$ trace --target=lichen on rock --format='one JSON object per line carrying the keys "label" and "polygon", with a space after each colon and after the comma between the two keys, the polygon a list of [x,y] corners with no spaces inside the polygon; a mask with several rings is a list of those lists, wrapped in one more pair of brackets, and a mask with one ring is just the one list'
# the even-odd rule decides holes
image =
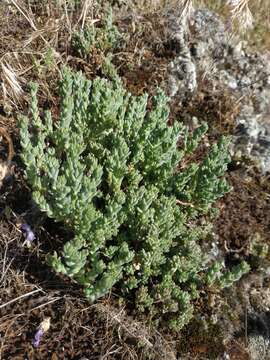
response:
{"label": "lichen on rock", "polygon": [[171,12],[168,17],[168,32],[171,41],[176,50],[175,58],[168,64],[168,91],[175,101],[181,105],[189,97],[196,96],[199,82],[204,79],[213,90],[222,89],[230,91],[240,103],[240,110],[237,118],[232,151],[238,158],[247,157],[254,161],[263,173],[270,172],[270,66],[270,58],[269,53],[262,54],[249,50],[247,44],[234,35],[230,34],[226,26],[216,14],[206,9],[195,11],[190,20],[190,26],[188,32],[184,23],[179,18],[176,13]]}

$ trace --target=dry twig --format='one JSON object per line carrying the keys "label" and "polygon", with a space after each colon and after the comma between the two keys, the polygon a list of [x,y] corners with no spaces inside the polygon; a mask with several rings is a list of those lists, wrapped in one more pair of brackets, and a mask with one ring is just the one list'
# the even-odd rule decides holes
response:
{"label": "dry twig", "polygon": [[25,294],[21,295],[18,297],[16,297],[16,298],[9,301],[8,302],[1,305],[0,304],[0,309],[1,309],[18,301],[23,298],[30,296],[38,292],[44,291],[41,289],[37,289],[32,291],[31,291]]}

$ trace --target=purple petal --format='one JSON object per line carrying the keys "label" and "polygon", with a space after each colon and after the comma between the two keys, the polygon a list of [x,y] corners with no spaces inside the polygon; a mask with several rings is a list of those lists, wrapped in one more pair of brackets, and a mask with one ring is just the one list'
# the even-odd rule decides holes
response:
{"label": "purple petal", "polygon": [[27,234],[26,239],[26,241],[30,241],[31,242],[35,240],[35,233],[34,235],[33,231],[29,231]]}
{"label": "purple petal", "polygon": [[31,242],[35,240],[35,235],[31,228],[27,223],[23,223],[21,226],[21,229],[23,233],[26,240],[27,241]]}
{"label": "purple petal", "polygon": [[27,223],[23,223],[21,226],[21,230],[27,232],[31,230],[31,228]]}
{"label": "purple petal", "polygon": [[39,329],[35,334],[34,338],[32,342],[32,344],[34,347],[38,347],[40,343],[41,339],[44,334],[44,331],[41,329]]}

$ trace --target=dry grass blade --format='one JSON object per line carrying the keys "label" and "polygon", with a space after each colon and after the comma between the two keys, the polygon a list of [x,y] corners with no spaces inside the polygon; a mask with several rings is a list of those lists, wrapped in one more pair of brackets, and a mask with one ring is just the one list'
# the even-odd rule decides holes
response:
{"label": "dry grass blade", "polygon": [[193,2],[192,0],[180,0],[179,5],[180,12],[180,16],[184,24],[187,24],[194,11]]}
{"label": "dry grass blade", "polygon": [[[102,302],[92,306],[98,311],[98,313],[106,319],[107,324],[113,327],[116,326],[118,327],[118,333],[121,338],[121,336],[119,331],[120,329],[130,337],[136,340],[145,347],[145,351],[151,353],[157,359],[176,360],[176,359],[173,347],[167,342],[159,332],[155,331],[153,332],[150,328],[145,326],[143,322],[137,321],[133,318],[129,316],[125,313],[124,308],[120,310],[115,308],[112,306],[103,304]],[[131,354],[128,355],[132,356]]]}
{"label": "dry grass blade", "polygon": [[17,1],[18,0],[10,0],[11,2],[29,23],[32,28],[35,32],[38,32],[38,34],[43,41],[47,44],[47,41],[43,36],[41,31],[40,34],[33,20],[30,15]]}
{"label": "dry grass blade", "polygon": [[85,24],[86,19],[89,12],[90,10],[91,12],[91,17],[93,20],[93,0],[85,0],[83,4],[81,13],[79,18],[78,23],[81,21],[82,22],[81,27],[81,29],[83,29]]}
{"label": "dry grass blade", "polygon": [[127,321],[127,317],[126,319],[123,308],[120,312],[108,306],[104,306],[104,305],[100,303],[96,305],[95,304],[95,308],[102,314],[106,316],[109,322],[118,324],[122,329],[132,337],[136,339],[138,339],[145,345],[150,348],[154,346],[153,345],[149,340],[150,335],[147,330],[143,328],[142,324],[138,323],[137,322],[133,320],[131,321]]}
{"label": "dry grass blade", "polygon": [[5,346],[5,341],[8,336],[9,333],[12,327],[12,326],[21,315],[22,314],[17,314],[19,315],[15,315],[11,320],[7,320],[9,321],[3,323],[4,326],[0,328],[2,333],[3,331],[4,333],[3,337],[2,335],[1,337],[0,354],[0,360],[2,360],[3,359],[2,354],[3,350]]}
{"label": "dry grass blade", "polygon": [[24,48],[30,45],[33,41],[39,37],[43,38],[47,45],[47,41],[44,39],[43,35],[50,34],[52,33],[57,34],[60,28],[60,26],[59,22],[50,21],[50,19],[44,26],[42,29],[36,30],[31,33],[27,40],[24,41],[23,48]]}
{"label": "dry grass blade", "polygon": [[12,303],[16,302],[21,299],[32,295],[38,292],[44,291],[41,289],[37,289],[32,291],[31,291],[25,294],[21,295],[18,297],[16,297],[16,298],[9,301],[8,302],[1,305],[0,304],[0,309],[1,309],[7,306],[12,304]]}
{"label": "dry grass blade", "polygon": [[16,76],[16,72],[10,65],[3,61],[1,61],[1,68],[2,84],[2,88],[4,96],[4,100],[8,98],[14,103],[13,99],[19,103],[23,93],[23,90],[21,86],[17,74]]}
{"label": "dry grass blade", "polygon": [[231,20],[233,21],[237,20],[239,23],[242,29],[245,29],[252,28],[253,24],[253,17],[248,5],[249,1],[250,0],[228,0],[228,2],[227,3],[230,9],[231,16]]}
{"label": "dry grass blade", "polygon": [[46,302],[41,304],[41,305],[35,307],[29,310],[29,311],[33,311],[47,306],[53,303],[62,299],[62,297],[56,297],[54,298],[53,298]]}
{"label": "dry grass blade", "polygon": [[4,278],[10,267],[12,263],[12,261],[9,262],[9,264],[7,264],[7,257],[8,245],[6,242],[4,246],[4,252],[2,246],[2,250],[0,254],[1,256],[2,270],[2,274],[0,278],[0,286],[2,286]]}
{"label": "dry grass blade", "polygon": [[101,355],[100,360],[105,360],[111,358],[108,356],[116,353],[120,353],[119,352],[121,349],[121,347],[119,347],[117,348],[115,344],[113,345],[112,346],[110,349],[109,348],[105,355],[102,356]]}
{"label": "dry grass blade", "polygon": [[31,20],[31,16],[27,13],[27,11],[23,9],[23,7],[16,1],[18,0],[10,0],[11,2],[17,9],[27,20],[33,29],[36,31],[37,29],[32,19]]}

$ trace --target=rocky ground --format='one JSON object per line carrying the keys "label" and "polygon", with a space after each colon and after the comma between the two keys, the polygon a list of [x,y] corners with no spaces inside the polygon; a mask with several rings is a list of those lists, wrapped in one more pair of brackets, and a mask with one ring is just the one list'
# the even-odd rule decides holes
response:
{"label": "rocky ground", "polygon": [[[0,265],[2,269],[0,279],[0,359],[143,359],[232,359],[270,359],[270,295],[269,291],[270,195],[269,171],[270,167],[270,48],[257,51],[236,35],[231,33],[219,16],[207,9],[200,9],[193,14],[188,29],[181,22],[176,8],[158,9],[154,12],[146,7],[116,7],[116,22],[123,37],[113,54],[113,61],[127,88],[136,95],[147,91],[152,94],[158,85],[166,89],[171,98],[171,118],[184,121],[192,128],[203,120],[208,122],[210,129],[207,141],[214,141],[222,134],[230,135],[232,139],[232,159],[227,176],[233,190],[217,203],[220,213],[214,224],[211,248],[214,257],[224,257],[228,268],[241,257],[252,265],[252,272],[231,289],[215,293],[207,293],[198,306],[200,310],[192,323],[179,334],[168,332],[165,328],[153,329],[147,316],[136,317],[121,304],[114,293],[91,306],[81,296],[81,290],[64,277],[55,276],[45,264],[46,254],[59,246],[67,236],[62,226],[40,216],[31,200],[30,190],[24,180],[16,123],[17,115],[27,109],[29,80],[40,82],[40,104],[57,109],[56,89],[60,65],[67,64],[76,69],[82,69],[90,79],[100,73],[102,54],[96,50],[88,60],[79,59],[70,48],[70,27],[80,25],[85,12],[84,8],[68,8],[53,6],[51,2],[29,6],[26,1],[19,4],[7,1],[0,4],[1,29],[0,60],[1,69],[0,124],[11,135],[15,149],[10,171],[0,190]],[[51,325],[37,349],[32,346],[33,337],[40,323],[49,317]],[[36,238],[34,245],[28,248],[19,225],[23,222],[31,223]],[[4,137],[1,142],[1,157],[6,158],[8,145]],[[103,16],[97,9],[94,18]]]}

